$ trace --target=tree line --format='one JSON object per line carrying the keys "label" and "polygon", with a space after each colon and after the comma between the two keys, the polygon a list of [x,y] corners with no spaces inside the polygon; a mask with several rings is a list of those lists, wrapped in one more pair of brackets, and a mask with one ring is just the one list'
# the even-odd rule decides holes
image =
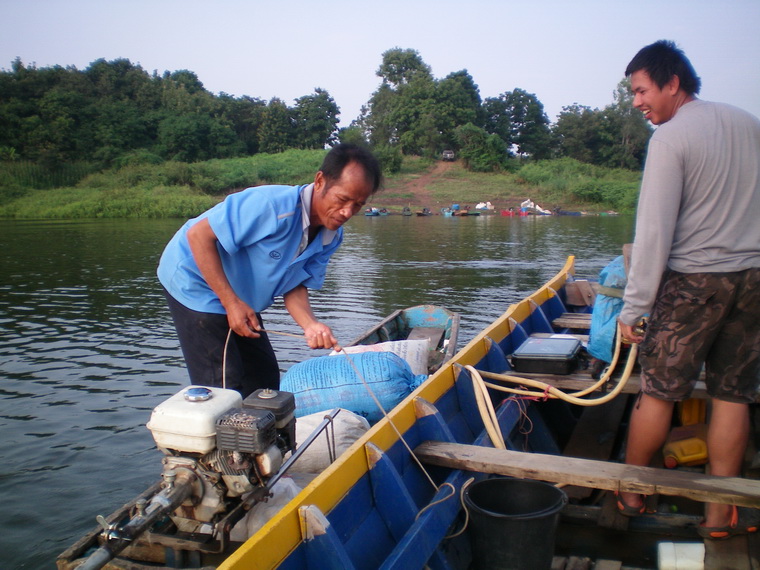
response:
{"label": "tree line", "polygon": [[601,110],[575,104],[565,107],[552,125],[537,97],[519,88],[482,100],[476,83],[467,70],[456,71],[439,80],[435,78],[416,50],[396,48],[384,52],[377,73],[381,83],[349,127],[338,130],[339,107],[327,91],[319,87],[290,106],[276,97],[268,101],[249,96],[214,95],[206,89],[194,72],[185,70],[152,74],[127,59],[96,60],[84,70],[58,66],[38,68],[15,59],[10,70],[0,70],[0,160],[20,159],[51,165],[84,160],[104,167],[139,162],[181,161],[187,162],[281,152],[288,149],[320,149],[340,141],[367,144],[376,152],[389,172],[399,167],[403,154],[435,158],[445,149],[455,150],[468,168],[479,172],[507,169],[510,157],[537,159],[568,157],[595,165],[640,169],[651,130],[641,114],[634,109],[626,80],[617,85],[613,103]]}
{"label": "tree line", "polygon": [[311,94],[298,98],[292,108],[276,97],[268,101],[248,96],[236,97],[223,93],[217,96],[206,90],[196,74],[187,70],[151,74],[127,59],[98,60],[82,71],[70,66],[41,68],[26,66],[17,57],[10,71],[0,72],[0,151],[2,159],[16,158],[52,164],[68,161],[94,161],[107,167],[129,159],[193,162],[215,158],[228,158],[264,153],[277,153],[291,148],[320,149],[336,140],[339,108],[327,91],[318,88]]}

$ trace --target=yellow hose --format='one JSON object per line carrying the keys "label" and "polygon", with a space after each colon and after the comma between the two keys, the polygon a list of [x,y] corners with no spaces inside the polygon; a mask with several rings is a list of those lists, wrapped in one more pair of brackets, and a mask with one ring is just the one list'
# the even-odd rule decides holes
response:
{"label": "yellow hose", "polygon": [[486,430],[493,444],[494,448],[501,449],[506,449],[506,445],[498,425],[498,421],[489,395],[484,381],[476,369],[470,365],[465,365],[465,369],[469,371],[472,379],[475,398]]}
{"label": "yellow hose", "polygon": [[[479,371],[470,366],[465,367],[471,372],[474,383],[480,387],[476,389],[476,395],[486,387],[505,392],[517,394],[523,396],[542,398],[547,397],[558,399],[581,406],[591,406],[600,405],[609,401],[618,395],[625,386],[636,363],[637,345],[632,343],[625,368],[620,379],[612,391],[600,398],[588,399],[582,397],[594,391],[606,382],[612,374],[619,358],[621,344],[619,326],[613,359],[604,375],[593,385],[583,390],[571,393],[566,393],[545,382],[509,375],[498,374],[484,371]],[[513,383],[540,389],[541,392],[528,391],[521,389],[516,389],[485,382],[482,377]]]}

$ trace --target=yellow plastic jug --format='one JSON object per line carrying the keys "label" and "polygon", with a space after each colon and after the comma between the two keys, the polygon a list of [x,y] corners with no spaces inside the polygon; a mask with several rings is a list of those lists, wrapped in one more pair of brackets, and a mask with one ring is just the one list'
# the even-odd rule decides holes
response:
{"label": "yellow plastic jug", "polygon": [[692,466],[707,463],[708,457],[706,440],[707,434],[707,424],[699,423],[673,428],[663,448],[664,463],[666,468],[674,468],[680,465]]}

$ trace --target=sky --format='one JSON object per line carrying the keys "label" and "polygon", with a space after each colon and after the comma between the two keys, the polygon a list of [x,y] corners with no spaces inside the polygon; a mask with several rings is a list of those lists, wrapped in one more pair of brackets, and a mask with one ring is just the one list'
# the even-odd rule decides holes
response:
{"label": "sky", "polygon": [[663,38],[675,41],[685,52],[702,80],[701,99],[731,103],[760,117],[760,0],[519,0],[375,0],[200,0],[0,0],[0,69],[9,70],[17,56],[26,65],[86,68],[95,60],[125,58],[149,72],[193,70],[208,91],[267,100],[277,96],[291,106],[297,98],[314,93],[315,87],[327,90],[341,110],[341,127],[348,126],[381,83],[376,73],[384,52],[395,47],[416,50],[438,80],[465,68],[473,78],[483,99],[519,88],[537,96],[552,123],[565,105],[577,104],[600,109],[613,102],[613,93],[629,61],[641,47]]}

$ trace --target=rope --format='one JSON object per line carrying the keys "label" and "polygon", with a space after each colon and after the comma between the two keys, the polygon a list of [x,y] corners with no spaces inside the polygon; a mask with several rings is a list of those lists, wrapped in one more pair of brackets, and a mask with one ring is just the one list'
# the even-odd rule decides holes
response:
{"label": "rope", "polygon": [[[224,345],[222,361],[222,388],[226,388],[226,376],[227,354],[229,344],[233,330],[229,328]],[[302,335],[284,332],[259,329],[257,332],[297,338],[303,338],[304,335]]]}
{"label": "rope", "polygon": [[465,513],[465,520],[461,529],[454,533],[444,537],[447,540],[452,539],[462,534],[467,528],[469,521],[469,511],[464,500],[464,494],[469,485],[473,482],[475,478],[471,477],[461,486],[460,491],[460,503]]}
{"label": "rope", "polygon": [[222,369],[222,388],[226,388],[226,373],[227,355],[227,351],[230,339],[233,331],[229,328],[225,342],[223,350]]}
{"label": "rope", "polygon": [[345,350],[339,349],[346,357],[349,363],[354,370],[357,376],[361,381],[386,420],[395,432],[406,449],[407,449],[411,456],[420,468],[430,483],[438,491],[439,487],[434,481],[421,462],[404,438],[400,431],[388,415],[386,411],[360,371],[349,354]]}

